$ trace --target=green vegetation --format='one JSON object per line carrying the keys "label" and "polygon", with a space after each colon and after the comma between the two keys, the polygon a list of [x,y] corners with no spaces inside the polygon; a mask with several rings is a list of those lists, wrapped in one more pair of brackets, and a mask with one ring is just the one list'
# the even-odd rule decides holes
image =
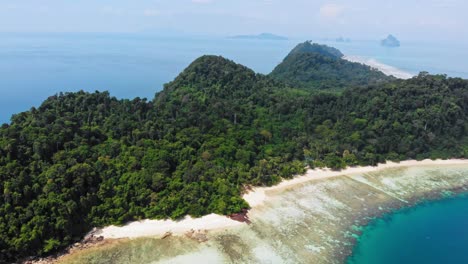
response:
{"label": "green vegetation", "polygon": [[334,59],[341,59],[344,55],[342,52],[335,48],[324,45],[321,45],[307,41],[306,42],[298,44],[288,55],[309,53],[313,53],[326,57]]}
{"label": "green vegetation", "polygon": [[286,82],[292,86],[311,89],[328,90],[338,91],[348,87],[359,86],[365,86],[371,84],[378,84],[394,80],[394,78],[387,76],[381,72],[359,63],[351,62],[343,59],[343,54],[338,50],[331,47],[305,42],[296,46],[281,63],[273,71],[270,76],[278,80]]}
{"label": "green vegetation", "polygon": [[305,166],[326,166],[339,169],[349,165],[366,165],[391,160],[460,157],[468,157],[468,81],[424,74],[407,81],[399,80],[348,89],[339,94],[314,92],[309,89],[295,89],[280,80],[261,75],[221,57],[205,56],[195,61],[150,102],[144,99],[118,100],[106,92],[58,94],[47,99],[39,108],[15,115],[10,124],[4,124],[0,129],[0,189],[3,195],[0,199],[0,262],[17,260],[30,255],[47,255],[81,239],[91,228],[146,218],[180,218],[186,215],[199,216],[210,213],[231,214],[249,206],[240,197],[244,185],[271,185],[305,171]]}

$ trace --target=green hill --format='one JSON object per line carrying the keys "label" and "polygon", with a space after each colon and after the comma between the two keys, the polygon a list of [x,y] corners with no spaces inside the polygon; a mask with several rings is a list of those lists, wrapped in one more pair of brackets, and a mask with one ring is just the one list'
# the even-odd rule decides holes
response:
{"label": "green hill", "polygon": [[317,54],[334,59],[339,59],[343,57],[344,55],[338,49],[324,45],[320,45],[315,43],[311,43],[310,41],[306,41],[306,42],[298,44],[289,54],[288,56],[291,56],[297,54],[312,53]]}
{"label": "green hill", "polygon": [[367,165],[392,159],[468,157],[467,131],[468,127],[468,80],[423,74],[407,81],[399,80],[346,89],[341,94],[315,93],[301,89],[294,89],[278,80],[254,72],[246,67],[217,56],[203,56],[195,61],[150,101],[145,99],[119,100],[105,92],[88,93],[84,92],[59,94],[48,98],[41,106],[13,116],[11,123],[0,127],[0,189],[3,195],[0,199],[0,262],[15,261],[27,256],[51,254],[81,239],[91,228],[147,218],[180,218],[186,215],[199,216],[211,213],[230,214],[249,207],[241,197],[242,188],[249,185],[271,185],[305,171],[305,166],[326,166],[337,169],[350,165]]}
{"label": "green hill", "polygon": [[342,90],[347,87],[358,86],[364,86],[370,84],[375,84],[382,83],[396,79],[385,75],[379,71],[375,70],[368,66],[343,59],[343,54],[337,49],[323,45],[313,44],[309,42],[305,42],[296,46],[276,68],[272,72],[270,76],[274,78],[285,82],[293,86],[302,88],[337,91]]}

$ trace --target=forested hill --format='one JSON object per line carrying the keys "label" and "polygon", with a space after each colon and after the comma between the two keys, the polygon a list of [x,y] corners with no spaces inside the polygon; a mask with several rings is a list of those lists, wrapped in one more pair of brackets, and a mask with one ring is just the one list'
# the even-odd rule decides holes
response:
{"label": "forested hill", "polygon": [[304,171],[306,166],[326,166],[338,169],[350,165],[366,165],[389,160],[460,157],[468,157],[467,131],[468,127],[468,81],[424,74],[406,81],[398,80],[382,84],[347,89],[341,94],[317,93],[296,89],[221,57],[205,56],[195,61],[150,102],[144,99],[118,100],[105,92],[88,93],[84,92],[58,94],[49,98],[39,107],[14,116],[11,123],[3,125],[0,131],[0,262],[13,261],[32,255],[47,255],[81,239],[91,228],[146,218],[180,218],[186,215],[199,216],[210,213],[229,214],[248,207],[240,195],[246,185],[270,185]]}
{"label": "forested hill", "polygon": [[327,57],[334,59],[339,59],[343,57],[344,55],[342,52],[335,48],[324,45],[321,45],[307,41],[306,42],[298,44],[293,50],[292,49],[288,55],[288,56],[292,56],[296,54],[312,53]]}
{"label": "forested hill", "polygon": [[395,79],[395,78],[387,76],[383,73],[368,66],[343,59],[343,54],[337,49],[323,45],[313,44],[308,41],[296,46],[286,57],[272,72],[270,76],[274,78],[285,82],[293,86],[304,88],[337,91],[342,90],[347,87],[358,86],[365,86],[371,84],[383,83]]}

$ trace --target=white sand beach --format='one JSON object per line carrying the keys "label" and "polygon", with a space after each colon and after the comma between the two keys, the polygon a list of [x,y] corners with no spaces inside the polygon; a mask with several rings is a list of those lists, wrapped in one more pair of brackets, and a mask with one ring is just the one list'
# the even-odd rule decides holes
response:
{"label": "white sand beach", "polygon": [[[111,226],[96,230],[95,235],[102,236],[106,239],[130,238],[145,237],[157,237],[163,236],[168,232],[174,235],[181,235],[191,231],[204,230],[215,230],[224,229],[241,226],[246,224],[231,219],[221,215],[211,214],[200,218],[192,218],[188,216],[184,219],[180,221],[166,220],[147,220],[132,222],[124,226]],[[390,162],[376,166],[352,167],[339,171],[327,169],[309,169],[305,175],[296,177],[292,179],[283,181],[278,185],[271,187],[258,187],[247,193],[243,197],[250,205],[254,209],[260,206],[266,201],[268,192],[273,191],[278,191],[293,187],[316,180],[330,178],[345,175],[353,175],[379,171],[385,169],[415,166],[423,166],[468,164],[468,160],[458,159],[452,159],[448,160],[427,160],[419,161],[413,160],[403,161],[398,163]]]}
{"label": "white sand beach", "polygon": [[388,65],[382,63],[374,59],[367,59],[359,56],[355,56],[352,55],[348,56],[344,56],[343,59],[353,62],[355,62],[367,65],[382,72],[387,75],[391,75],[397,78],[404,79],[409,79],[413,77],[414,77],[414,75],[410,73],[401,70],[395,67]]}
{"label": "white sand beach", "polygon": [[169,232],[173,235],[181,235],[191,231],[208,230],[213,230],[238,226],[243,224],[243,223],[233,220],[225,216],[212,214],[197,218],[193,218],[189,216],[186,217],[182,220],[178,221],[168,220],[145,220],[132,222],[124,226],[109,226],[98,230],[93,233],[97,236],[102,236],[107,239],[128,238],[165,236],[164,235]]}
{"label": "white sand beach", "polygon": [[319,169],[309,169],[305,175],[297,176],[292,179],[283,181],[277,185],[270,187],[258,187],[243,196],[243,197],[249,204],[252,208],[260,205],[265,201],[266,197],[265,193],[269,191],[277,191],[299,185],[310,181],[345,175],[351,175],[375,172],[386,169],[413,166],[422,166],[427,165],[431,166],[438,165],[449,165],[468,164],[468,160],[461,159],[439,160],[431,160],[427,159],[422,161],[412,160],[403,161],[398,163],[389,161],[383,164],[381,163],[376,166],[365,166],[349,167],[343,170]]}

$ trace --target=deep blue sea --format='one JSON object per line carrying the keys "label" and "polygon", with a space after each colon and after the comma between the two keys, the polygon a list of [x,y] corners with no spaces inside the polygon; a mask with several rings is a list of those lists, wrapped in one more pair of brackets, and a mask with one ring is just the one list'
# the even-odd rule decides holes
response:
{"label": "deep blue sea", "polygon": [[464,264],[468,263],[468,195],[465,195],[440,201],[427,203],[408,209],[404,209],[377,219],[365,227],[352,256],[348,260],[347,264]]}
{"label": "deep blue sea", "polygon": [[[94,90],[107,91],[119,98],[145,97],[152,99],[156,91],[161,91],[163,84],[172,80],[191,62],[198,57],[205,54],[221,55],[247,66],[260,73],[269,73],[287,54],[296,44],[307,39],[295,39],[284,41],[231,39],[223,37],[167,37],[141,34],[49,33],[0,33],[0,123],[8,122],[13,113],[29,110],[31,106],[39,106],[41,102],[49,96],[61,91]],[[394,49],[381,47],[378,41],[354,41],[350,43],[343,43],[316,40],[317,42],[335,46],[345,54],[375,59],[383,63],[391,65],[408,72],[417,73],[423,70],[468,78],[468,50],[464,44],[420,43],[402,43],[402,47]]]}

